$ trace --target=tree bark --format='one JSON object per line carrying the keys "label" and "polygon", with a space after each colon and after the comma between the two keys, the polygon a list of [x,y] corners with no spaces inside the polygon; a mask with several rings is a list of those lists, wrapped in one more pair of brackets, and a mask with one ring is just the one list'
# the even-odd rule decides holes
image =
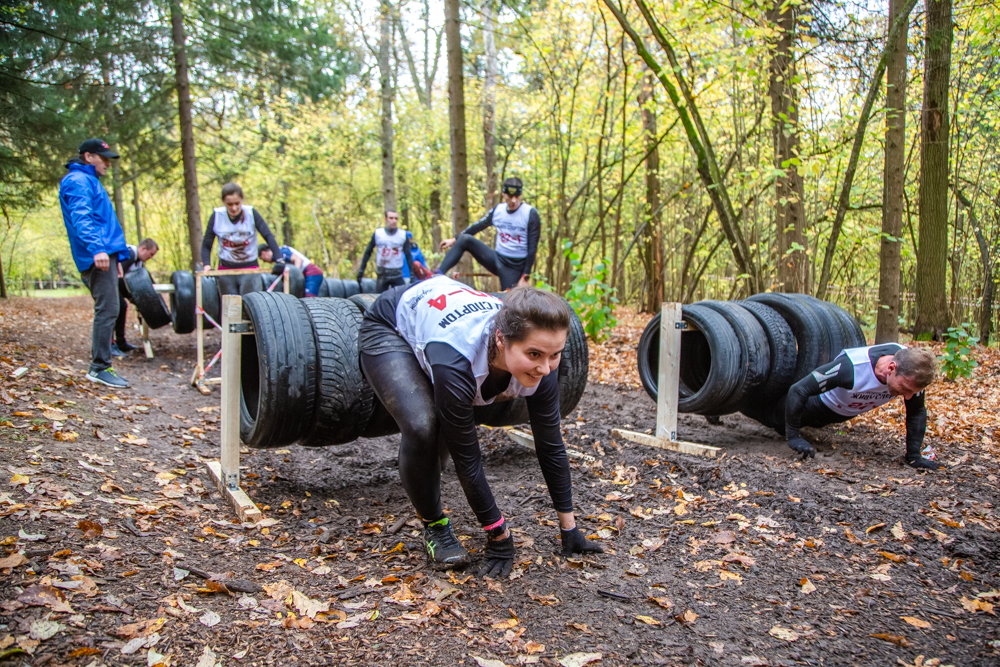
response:
{"label": "tree bark", "polygon": [[[105,58],[101,58],[101,65],[105,100],[105,125],[107,134],[106,141],[113,152],[118,152],[117,120],[114,107],[115,101],[115,92],[110,80],[110,69]],[[114,209],[120,226],[124,229],[124,217],[121,170],[120,159],[114,159],[111,164]]]}
{"label": "tree bark", "polygon": [[[886,91],[886,121],[881,241],[880,247],[879,299],[876,320],[875,343],[898,342],[900,309],[902,223],[904,200],[906,152],[905,139],[905,109],[907,78],[907,52],[908,22],[904,21],[893,44],[887,44]],[[905,0],[890,0],[888,22],[890,29],[900,16],[905,4]]]}
{"label": "tree bark", "polygon": [[989,345],[992,329],[992,313],[994,301],[994,286],[993,263],[988,242],[983,234],[981,225],[974,212],[971,202],[961,189],[959,189],[952,184],[952,188],[959,205],[965,209],[969,216],[970,224],[977,242],[983,271],[983,280],[981,306],[978,325],[979,329],[979,344],[985,346]]}
{"label": "tree bark", "polygon": [[280,203],[280,207],[282,222],[282,230],[283,244],[289,246],[293,246],[293,230],[290,215],[290,209],[288,205],[288,182],[283,179],[280,183],[282,191],[282,199]]}
{"label": "tree bark", "polygon": [[3,268],[2,257],[2,252],[0,252],[0,299],[6,299],[8,298],[5,279]]}
{"label": "tree bark", "polygon": [[143,241],[141,217],[141,209],[139,199],[139,191],[137,182],[138,178],[138,169],[136,165],[136,151],[134,141],[129,141],[129,154],[131,170],[130,178],[132,189],[132,203],[135,217],[136,237],[138,242]]}
{"label": "tree bark", "polygon": [[451,167],[452,233],[457,235],[469,225],[467,154],[466,142],[463,55],[461,40],[459,0],[445,0],[445,26],[447,49]]}
{"label": "tree bark", "polygon": [[186,212],[192,267],[195,271],[201,270],[200,258],[203,235],[201,227],[201,215],[198,188],[190,93],[189,70],[185,44],[186,39],[185,35],[182,9],[176,0],[170,3],[173,48],[175,64],[180,128],[186,205]]}
{"label": "tree bark", "polygon": [[804,229],[805,222],[803,180],[798,171],[799,151],[798,107],[795,85],[795,66],[793,50],[796,28],[796,7],[781,0],[775,0],[767,11],[767,20],[776,29],[778,37],[773,44],[769,76],[769,94],[771,102],[773,152],[775,167],[784,174],[775,181],[775,218],[777,275],[779,291],[795,293],[806,291],[808,263],[805,252]]}
{"label": "tree bark", "polygon": [[484,0],[482,9],[483,15],[483,36],[486,66],[483,88],[483,111],[484,157],[486,174],[485,193],[485,205],[488,211],[499,202],[496,168],[496,151],[495,144],[496,120],[495,116],[496,102],[496,91],[498,72],[498,62],[494,34],[494,0]]}
{"label": "tree bark", "polygon": [[380,73],[381,99],[381,135],[382,161],[382,186],[385,211],[397,211],[393,149],[392,107],[394,95],[394,88],[392,84],[392,72],[390,66],[390,53],[392,46],[392,9],[388,0],[380,0],[380,33],[378,62]]}
{"label": "tree bark", "polygon": [[947,304],[947,231],[949,200],[948,188],[949,170],[949,95],[951,48],[953,32],[952,0],[928,0],[925,19],[926,25],[924,69],[924,95],[921,116],[921,173],[919,187],[919,245],[917,250],[916,299],[916,314],[915,337],[940,339],[948,327],[949,319]]}
{"label": "tree bark", "polygon": [[644,312],[651,313],[659,312],[664,299],[663,270],[663,244],[661,228],[661,188],[659,176],[659,158],[653,75],[648,70],[643,79],[643,88],[638,101],[640,105],[647,152],[645,163],[646,171],[646,226],[644,230],[644,263],[646,274],[645,278],[647,287]]}
{"label": "tree bark", "polygon": [[441,218],[441,201],[440,190],[435,188],[430,193],[429,198],[430,220],[431,224],[432,252],[437,252],[442,240],[441,227],[440,228]]}

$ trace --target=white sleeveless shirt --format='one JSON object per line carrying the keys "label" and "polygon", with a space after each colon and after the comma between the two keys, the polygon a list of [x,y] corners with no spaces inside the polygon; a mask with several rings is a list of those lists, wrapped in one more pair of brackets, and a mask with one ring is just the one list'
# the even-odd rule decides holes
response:
{"label": "white sleeveless shirt", "polygon": [[127,248],[129,249],[131,254],[137,259],[133,262],[125,273],[130,273],[139,269],[143,267],[144,262],[138,258],[138,252],[137,254],[138,247],[135,245],[127,244]]}
{"label": "white sleeveless shirt", "polygon": [[220,242],[218,250],[219,260],[231,263],[245,263],[257,260],[258,255],[256,242],[257,234],[252,207],[248,205],[242,205],[243,215],[242,220],[234,221],[230,220],[226,207],[219,207],[214,209],[215,216],[213,229]]}
{"label": "white sleeveless shirt", "polygon": [[847,348],[836,358],[845,357],[851,361],[854,367],[854,385],[852,389],[835,388],[819,395],[822,402],[833,411],[841,415],[851,417],[856,416],[885,404],[893,398],[887,385],[879,381],[875,375],[869,354],[871,347]]}
{"label": "white sleeveless shirt", "polygon": [[497,229],[495,249],[498,254],[511,258],[520,259],[527,257],[527,240],[528,225],[530,214],[533,209],[530,205],[523,203],[512,213],[508,211],[506,203],[501,203],[494,208],[492,218],[492,224]]}
{"label": "white sleeveless shirt", "polygon": [[396,307],[396,329],[411,347],[425,373],[433,380],[431,369],[424,353],[428,343],[439,342],[447,344],[470,361],[477,388],[474,405],[487,405],[496,400],[509,400],[515,397],[532,395],[538,387],[524,387],[512,376],[507,389],[499,395],[487,401],[482,398],[481,387],[489,374],[488,361],[488,341],[491,322],[503,305],[500,299],[475,290],[445,276],[437,276],[419,283],[404,293]]}
{"label": "white sleeveless shirt", "polygon": [[382,226],[375,230],[374,234],[376,249],[376,266],[380,268],[395,269],[401,269],[404,263],[403,248],[407,240],[405,231],[398,228],[394,234],[388,234]]}

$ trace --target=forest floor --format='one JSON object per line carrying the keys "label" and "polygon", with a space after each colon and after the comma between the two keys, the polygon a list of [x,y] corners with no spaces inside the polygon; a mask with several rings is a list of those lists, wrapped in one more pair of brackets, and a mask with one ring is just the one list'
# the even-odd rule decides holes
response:
{"label": "forest floor", "polygon": [[[397,481],[397,436],[326,448],[245,451],[244,487],[268,517],[256,525],[240,525],[212,486],[204,464],[218,455],[219,391],[204,397],[187,385],[194,362],[194,336],[178,337],[166,329],[152,333],[157,359],[130,358],[115,365],[134,388],[112,394],[84,380],[89,352],[90,299],[14,299],[0,304],[0,545],[0,665],[172,665],[523,665],[998,665],[1000,638],[994,605],[1000,605],[1000,534],[996,417],[1000,404],[1000,356],[995,349],[978,351],[981,365],[970,380],[934,385],[929,394],[931,440],[948,469],[924,475],[902,465],[901,406],[892,405],[847,427],[809,432],[820,452],[815,460],[799,463],[775,434],[737,414],[712,427],[702,417],[681,416],[681,437],[726,448],[717,460],[691,457],[610,439],[611,428],[651,429],[656,407],[637,384],[633,349],[646,318],[627,314],[609,342],[591,349],[592,383],[564,429],[567,445],[592,458],[571,458],[580,525],[606,549],[603,555],[568,560],[557,557],[558,530],[535,458],[498,429],[481,429],[488,478],[517,538],[518,562],[510,580],[480,580],[468,572],[441,573],[428,568],[411,509]],[[444,474],[443,495],[459,534],[477,559],[482,538],[451,469]],[[31,369],[14,381],[16,367]]]}

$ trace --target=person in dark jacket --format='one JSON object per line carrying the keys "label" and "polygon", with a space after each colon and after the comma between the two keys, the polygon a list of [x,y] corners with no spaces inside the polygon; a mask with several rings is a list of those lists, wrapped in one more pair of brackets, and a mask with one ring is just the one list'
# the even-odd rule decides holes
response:
{"label": "person in dark jacket", "polygon": [[[211,252],[216,237],[220,240],[218,252],[218,269],[259,269],[257,234],[262,236],[276,258],[282,254],[273,234],[261,215],[253,207],[243,204],[244,195],[240,186],[230,182],[222,187],[221,196],[224,206],[215,208],[207,222],[202,247],[202,263],[206,271],[211,269]],[[233,277],[219,276],[217,281],[220,294],[245,294],[264,289],[259,275],[238,275]]]}
{"label": "person in dark jacket", "polygon": [[128,388],[130,383],[116,373],[111,364],[111,347],[113,330],[119,311],[118,279],[123,274],[119,262],[129,257],[124,232],[119,223],[110,198],[98,179],[106,174],[112,160],[119,157],[102,139],[94,138],[83,142],[79,148],[79,155],[66,164],[68,172],[60,181],[59,198],[64,221],[74,261],[94,299],[94,318],[92,330],[91,362],[86,378],[91,381],[116,388]]}
{"label": "person in dark jacket", "polygon": [[126,338],[127,308],[127,298],[131,298],[125,282],[125,275],[143,268],[146,261],[150,260],[159,250],[158,244],[152,238],[146,238],[137,245],[127,244],[129,256],[120,263],[123,275],[119,280],[119,313],[115,325],[115,341],[111,348],[112,356],[122,357],[137,347],[128,343]]}
{"label": "person in dark jacket", "polygon": [[[419,264],[423,275],[426,276],[430,273],[428,269],[426,260],[422,253],[421,249],[413,239],[412,232],[407,230],[406,233],[407,238],[410,242],[411,248],[411,257],[414,265]],[[408,265],[404,262],[402,269],[404,282],[407,284],[411,283],[411,276]]]}

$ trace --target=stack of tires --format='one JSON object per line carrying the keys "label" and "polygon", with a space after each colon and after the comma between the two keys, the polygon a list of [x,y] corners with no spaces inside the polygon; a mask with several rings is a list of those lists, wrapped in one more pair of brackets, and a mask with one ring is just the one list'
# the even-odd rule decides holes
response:
{"label": "stack of tires", "polygon": [[372,294],[376,293],[376,283],[375,279],[363,278],[359,286],[358,280],[348,279],[342,279],[326,277],[321,285],[318,295],[320,297],[325,297],[348,298],[357,294]]}
{"label": "stack of tires", "polygon": [[[736,302],[704,301],[682,307],[682,317],[687,326],[681,337],[679,396],[678,411],[711,416],[740,412],[770,426],[768,415],[793,384],[819,366],[829,362],[844,349],[867,345],[865,338],[856,320],[838,306],[803,294],[763,293]],[[660,314],[649,322],[641,337],[637,352],[640,379],[647,393],[656,401],[659,359]]]}
{"label": "stack of tires", "polygon": [[[360,437],[375,437],[399,433],[398,426],[371,390],[359,367],[358,335],[363,315],[375,300],[375,294],[355,294],[348,298],[326,297],[299,300],[287,294],[257,292],[243,298],[244,318],[253,322],[255,334],[242,336],[240,433],[242,441],[251,448],[277,448],[296,443],[310,448],[348,443]],[[559,370],[561,415],[566,416],[576,407],[587,383],[588,353],[583,326],[571,308],[571,327]],[[494,427],[528,422],[525,400],[519,399],[476,408],[476,422]]]}

